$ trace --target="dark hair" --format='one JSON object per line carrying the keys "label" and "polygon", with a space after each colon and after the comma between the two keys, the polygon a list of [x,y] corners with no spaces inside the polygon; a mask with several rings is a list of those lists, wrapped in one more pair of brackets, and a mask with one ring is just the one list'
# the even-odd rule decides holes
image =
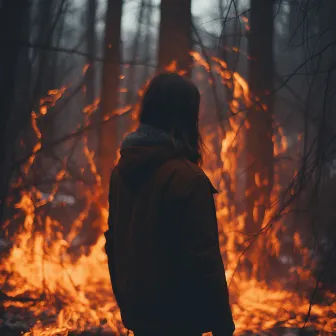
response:
{"label": "dark hair", "polygon": [[192,81],[176,73],[169,72],[162,73],[154,77],[146,88],[140,108],[140,122],[165,131],[172,135],[172,140],[175,138],[181,141],[188,157],[192,161],[198,164],[202,162],[202,150],[203,144],[199,129],[199,117],[200,95],[199,91]]}

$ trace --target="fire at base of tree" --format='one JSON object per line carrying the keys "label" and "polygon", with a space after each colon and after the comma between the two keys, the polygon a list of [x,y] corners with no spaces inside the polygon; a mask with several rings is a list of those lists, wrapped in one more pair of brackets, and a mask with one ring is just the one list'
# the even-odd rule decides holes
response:
{"label": "fire at base of tree", "polygon": [[190,77],[202,92],[201,130],[206,147],[203,168],[220,193],[215,197],[221,251],[226,271],[237,335],[333,335],[336,331],[336,247],[335,210],[336,188],[334,64],[336,31],[333,23],[336,4],[331,0],[282,2],[273,0],[212,0],[205,6],[200,0],[141,0],[133,1],[91,0],[81,1],[3,0],[0,4],[0,39],[5,50],[0,54],[1,112],[0,214],[1,222],[0,245],[0,335],[126,335],[118,307],[113,295],[108,272],[103,233],[107,227],[107,190],[109,175],[119,156],[118,148],[124,135],[137,126],[138,101],[147,83],[158,70],[173,71]]}

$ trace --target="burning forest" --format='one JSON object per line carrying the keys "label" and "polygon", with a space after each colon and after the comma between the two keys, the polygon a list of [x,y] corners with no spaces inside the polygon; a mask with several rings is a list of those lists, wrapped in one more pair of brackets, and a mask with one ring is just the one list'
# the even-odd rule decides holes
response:
{"label": "burning forest", "polygon": [[107,198],[110,173],[118,160],[120,144],[125,135],[137,127],[139,103],[147,84],[157,71],[177,72],[192,79],[201,92],[200,128],[205,146],[203,169],[219,192],[215,197],[221,254],[225,266],[237,335],[336,335],[336,329],[336,174],[335,54],[334,1],[215,0],[206,5],[200,0],[140,0],[136,1],[98,0],[17,1],[3,0],[0,4],[0,38],[4,48],[1,63],[1,154],[0,315],[0,335],[127,335],[118,306],[112,292],[103,233],[107,230],[108,206]]}

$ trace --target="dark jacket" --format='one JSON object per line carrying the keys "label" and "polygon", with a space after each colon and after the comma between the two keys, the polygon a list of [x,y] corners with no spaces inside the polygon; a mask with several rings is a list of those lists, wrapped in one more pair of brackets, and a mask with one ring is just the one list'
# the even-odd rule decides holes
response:
{"label": "dark jacket", "polygon": [[232,335],[234,328],[228,297],[228,293],[224,270],[219,248],[217,222],[213,195],[216,191],[201,168],[186,159],[181,152],[170,146],[166,145],[160,147],[150,146],[146,147],[132,146],[121,151],[121,157],[111,176],[109,201],[110,205],[109,220],[109,230],[105,233],[106,241],[106,249],[113,290],[120,309],[123,322],[126,328],[133,330],[182,330],[199,333],[209,331],[218,331],[218,335]]}

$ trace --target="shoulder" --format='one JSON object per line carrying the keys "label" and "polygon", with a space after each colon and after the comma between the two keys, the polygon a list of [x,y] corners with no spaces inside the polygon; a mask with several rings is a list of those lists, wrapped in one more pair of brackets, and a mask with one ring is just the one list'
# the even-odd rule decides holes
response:
{"label": "shoulder", "polygon": [[194,163],[184,158],[176,158],[168,161],[162,166],[162,171],[166,171],[171,177],[172,183],[176,190],[178,190],[180,194],[185,194],[197,187],[203,187],[208,188],[212,194],[217,193],[217,190],[213,186],[210,180],[201,167]]}
{"label": "shoulder", "polygon": [[194,177],[200,175],[205,175],[205,174],[201,167],[194,163],[183,157],[177,157],[166,162],[165,165],[170,166],[171,166],[177,171],[181,174],[183,174]]}

